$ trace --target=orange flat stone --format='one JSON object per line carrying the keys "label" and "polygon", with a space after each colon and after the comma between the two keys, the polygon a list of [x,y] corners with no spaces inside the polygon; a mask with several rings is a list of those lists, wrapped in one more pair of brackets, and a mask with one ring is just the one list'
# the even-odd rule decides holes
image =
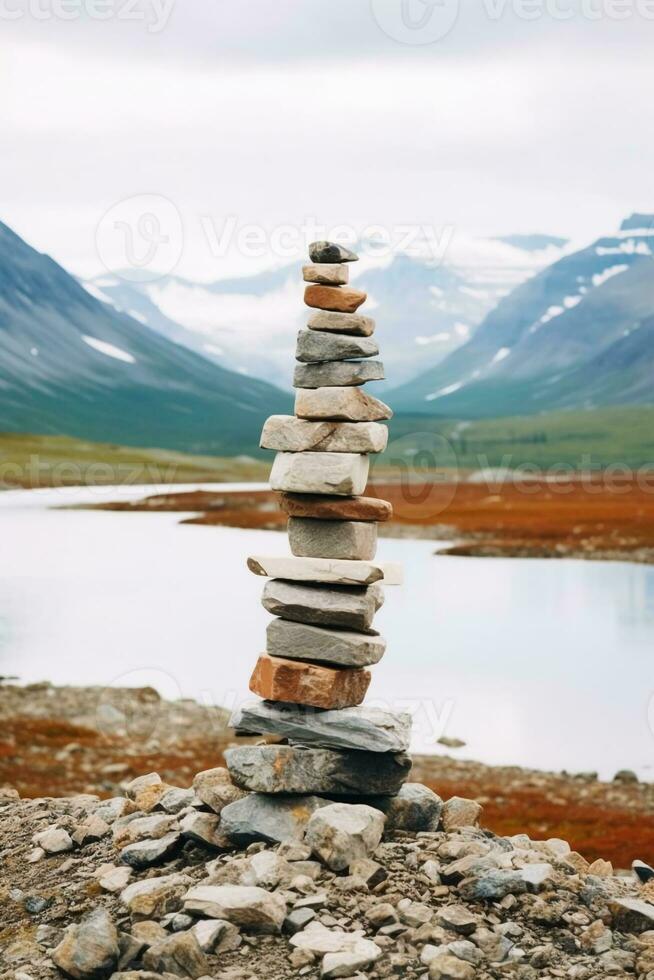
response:
{"label": "orange flat stone", "polygon": [[341,497],[337,498],[318,494],[280,493],[280,508],[290,516],[330,520],[369,521],[383,522],[389,520],[393,513],[392,504],[382,499],[363,496]]}
{"label": "orange flat stone", "polygon": [[315,664],[275,657],[264,654],[259,657],[249,684],[251,691],[267,700],[302,704],[318,708],[328,708],[337,709],[359,705],[363,701],[371,679],[371,673],[364,669],[336,669]]}
{"label": "orange flat stone", "polygon": [[353,313],[367,300],[367,293],[347,287],[340,287],[312,284],[305,287],[304,299],[306,304],[310,307],[333,312]]}

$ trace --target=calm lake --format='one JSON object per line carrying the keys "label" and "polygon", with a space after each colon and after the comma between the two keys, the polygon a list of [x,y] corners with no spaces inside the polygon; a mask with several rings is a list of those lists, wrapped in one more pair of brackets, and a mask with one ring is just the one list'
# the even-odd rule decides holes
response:
{"label": "calm lake", "polygon": [[[374,670],[368,700],[415,713],[415,752],[447,751],[435,743],[439,735],[462,738],[467,746],[451,754],[493,763],[575,771],[595,770],[609,779],[618,768],[634,768],[644,779],[654,779],[654,568],[623,563],[438,557],[434,541],[381,540],[377,557],[405,564],[405,586],[388,588],[376,625],[389,641],[386,656]],[[264,582],[246,569],[247,555],[288,553],[283,533],[179,525],[184,515],[56,510],[54,506],[81,500],[136,498],[158,490],[150,488],[10,492],[0,493],[0,673],[28,682],[45,679],[61,684],[128,686],[150,684],[168,698],[189,697],[230,707],[248,695],[247,681],[257,655],[264,650],[267,616],[259,601]]]}

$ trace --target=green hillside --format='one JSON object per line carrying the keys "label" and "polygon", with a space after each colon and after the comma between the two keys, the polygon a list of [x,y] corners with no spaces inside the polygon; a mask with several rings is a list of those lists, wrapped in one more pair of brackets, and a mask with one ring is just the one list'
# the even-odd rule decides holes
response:
{"label": "green hillside", "polygon": [[0,433],[0,488],[81,485],[176,483],[247,481],[266,481],[269,471],[269,464],[246,457],[224,458],[208,456],[195,456],[159,449],[126,447],[112,444],[94,443],[63,436],[46,436],[17,433]]}
{"label": "green hillside", "polygon": [[469,421],[464,422],[421,415],[399,415],[390,424],[389,448],[383,460],[387,465],[397,465],[400,458],[410,459],[417,450],[416,469],[426,468],[431,454],[435,466],[457,466],[463,469],[477,469],[484,466],[513,468],[527,463],[543,468],[559,464],[578,469],[597,469],[618,464],[635,468],[654,465],[654,405],[637,407],[620,407],[589,411],[556,412],[545,415]]}

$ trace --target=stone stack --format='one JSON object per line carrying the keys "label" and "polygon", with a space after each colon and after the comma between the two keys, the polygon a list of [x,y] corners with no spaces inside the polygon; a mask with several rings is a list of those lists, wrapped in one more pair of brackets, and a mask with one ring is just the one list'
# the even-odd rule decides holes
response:
{"label": "stone stack", "polygon": [[334,243],[318,242],[310,245],[311,264],[304,267],[305,303],[313,309],[306,328],[298,333],[294,382],[296,390],[295,416],[271,416],[264,425],[260,446],[277,452],[269,481],[288,517],[289,557],[251,557],[247,564],[255,574],[268,577],[262,603],[274,616],[267,629],[267,651],[258,658],[249,688],[263,699],[238,710],[231,721],[236,730],[263,735],[267,744],[239,746],[225,752],[231,777],[242,788],[264,794],[301,794],[353,798],[392,796],[399,791],[409,771],[410,716],[361,706],[372,676],[367,668],[379,662],[385,651],[385,641],[372,627],[374,615],[384,601],[382,584],[400,584],[400,567],[375,561],[378,522],[388,520],[393,510],[388,502],[362,495],[368,479],[369,454],[383,452],[389,435],[383,422],[393,415],[387,405],[363,391],[364,383],[385,378],[371,318],[357,313],[367,295],[348,286],[349,263],[358,260],[354,253]]}

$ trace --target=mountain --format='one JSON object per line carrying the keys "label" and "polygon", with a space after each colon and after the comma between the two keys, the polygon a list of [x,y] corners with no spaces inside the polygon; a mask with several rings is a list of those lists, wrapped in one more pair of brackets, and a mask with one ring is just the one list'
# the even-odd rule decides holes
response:
{"label": "mountain", "polygon": [[228,371],[152,330],[92,295],[52,259],[36,251],[0,222],[0,430],[70,435],[90,440],[152,446],[201,453],[230,454],[256,452],[262,421],[271,412],[288,412],[292,401],[285,393],[268,384]]}
{"label": "mountain", "polygon": [[397,410],[465,418],[528,414],[555,409],[654,401],[654,395],[646,380],[651,357],[648,345],[654,308],[654,266],[651,259],[654,242],[654,216],[634,215],[624,221],[618,234],[601,238],[582,250],[564,256],[515,289],[487,315],[472,339],[433,369],[429,369],[388,395]]}
{"label": "mountain", "polygon": [[[365,311],[378,318],[378,332],[388,377],[397,385],[428,366],[434,366],[473,335],[479,323],[504,295],[560,255],[563,239],[537,236],[517,236],[523,244],[490,239],[470,239],[454,236],[441,259],[436,260],[427,246],[379,259],[370,258],[364,242],[361,261],[350,267],[351,282],[369,292]],[[250,276],[201,284],[170,275],[152,283],[133,282],[119,273],[100,276],[85,285],[97,297],[138,318],[154,330],[231,369],[290,388],[296,332],[306,322],[306,310],[303,306],[300,262]]]}

